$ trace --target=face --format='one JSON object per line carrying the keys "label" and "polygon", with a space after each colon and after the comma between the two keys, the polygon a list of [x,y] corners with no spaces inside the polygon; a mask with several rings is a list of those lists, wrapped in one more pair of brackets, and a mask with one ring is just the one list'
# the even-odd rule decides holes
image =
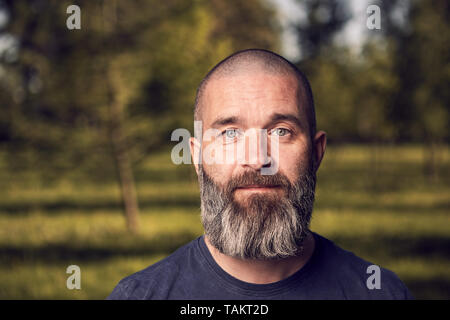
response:
{"label": "face", "polygon": [[[311,152],[311,142],[306,114],[303,107],[298,108],[298,96],[299,88],[295,78],[288,76],[276,76],[264,73],[255,73],[248,75],[240,75],[215,79],[209,82],[204,95],[202,115],[203,127],[203,132],[214,130],[223,135],[216,139],[204,139],[202,146],[203,155],[210,154],[207,150],[222,150],[223,154],[235,156],[231,160],[224,163],[215,164],[210,161],[203,161],[205,170],[212,175],[214,181],[224,184],[232,177],[249,170],[260,170],[267,161],[278,162],[266,164],[274,166],[292,182],[297,181],[299,172],[308,168]],[[278,139],[278,159],[271,159],[271,139],[267,139],[268,151],[269,158],[265,158],[251,143],[255,141],[261,142],[262,136],[258,129],[266,129],[268,138],[276,135]],[[236,196],[241,199],[254,190],[240,190]],[[244,145],[246,152],[239,152]],[[272,190],[273,193],[281,190]]]}
{"label": "face", "polygon": [[[224,254],[245,259],[274,259],[297,255],[307,231],[313,205],[315,181],[316,155],[316,140],[311,140],[305,109],[300,102],[301,91],[295,77],[261,73],[241,74],[213,79],[209,82],[204,95],[202,112],[203,132],[213,129],[215,133],[203,139],[201,146],[195,140],[191,140],[191,147],[194,155],[201,149],[202,155],[211,154],[208,150],[214,150],[214,156],[222,155],[221,159],[228,159],[219,163],[203,160],[203,164],[196,166],[200,184],[202,205],[202,220],[208,241]],[[261,170],[268,166],[275,167],[276,171],[271,175],[262,175]],[[261,143],[267,143],[267,152],[262,152]]]}

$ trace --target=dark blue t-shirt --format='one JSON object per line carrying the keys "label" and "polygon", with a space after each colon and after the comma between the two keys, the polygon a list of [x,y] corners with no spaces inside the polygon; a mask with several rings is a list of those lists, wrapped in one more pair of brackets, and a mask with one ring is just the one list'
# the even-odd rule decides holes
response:
{"label": "dark blue t-shirt", "polygon": [[268,284],[255,284],[244,282],[226,273],[215,261],[208,249],[202,236],[180,248],[170,256],[147,268],[121,280],[107,299],[192,299],[205,300],[212,299],[216,300],[281,299],[297,300],[302,299],[412,299],[412,296],[406,287],[394,273],[384,268],[380,268],[380,289],[375,288],[369,289],[366,280],[373,275],[374,271],[367,273],[367,269],[372,264],[337,246],[329,240],[313,232],[316,242],[315,249],[309,261],[299,270],[287,278],[277,282]]}

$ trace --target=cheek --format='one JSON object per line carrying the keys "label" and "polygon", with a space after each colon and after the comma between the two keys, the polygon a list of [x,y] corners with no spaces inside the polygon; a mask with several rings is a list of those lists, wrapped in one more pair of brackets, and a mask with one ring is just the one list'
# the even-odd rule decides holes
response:
{"label": "cheek", "polygon": [[301,173],[305,173],[309,167],[311,163],[311,155],[310,146],[308,143],[301,141],[303,142],[299,143],[285,147],[280,146],[279,157],[279,168],[280,172],[286,176],[291,182],[296,181]]}
{"label": "cheek", "polygon": [[215,181],[221,184],[223,184],[227,182],[232,175],[233,173],[234,166],[230,165],[220,164],[209,164],[211,165],[204,164],[204,169],[206,166],[206,171],[214,180]]}
{"label": "cheek", "polygon": [[202,163],[209,165],[223,164],[227,165],[236,163],[238,156],[238,148],[236,143],[225,143],[224,138],[213,138],[212,141],[204,141],[202,148]]}
{"label": "cheek", "polygon": [[202,149],[202,162],[207,174],[213,178],[216,182],[225,183],[232,175],[234,171],[237,166],[239,154],[238,149],[236,143],[222,144],[220,140],[216,140],[212,142],[205,143]]}
{"label": "cheek", "polygon": [[216,163],[212,161],[208,162],[203,157],[202,162],[203,170],[212,178],[215,183],[220,185],[223,186],[227,183],[232,175],[235,168],[235,164],[223,163]]}
{"label": "cheek", "polygon": [[292,183],[297,180],[299,175],[298,173],[302,170],[301,167],[301,160],[300,160],[296,157],[295,157],[291,154],[287,156],[282,157],[280,153],[279,172],[279,173],[287,177],[291,183]]}

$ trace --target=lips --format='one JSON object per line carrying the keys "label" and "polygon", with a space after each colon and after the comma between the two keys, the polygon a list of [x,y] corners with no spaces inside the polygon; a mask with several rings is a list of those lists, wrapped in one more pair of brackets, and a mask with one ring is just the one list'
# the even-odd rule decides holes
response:
{"label": "lips", "polygon": [[250,189],[257,188],[271,188],[280,187],[276,185],[248,185],[244,186],[238,187],[238,189],[248,189],[252,188]]}

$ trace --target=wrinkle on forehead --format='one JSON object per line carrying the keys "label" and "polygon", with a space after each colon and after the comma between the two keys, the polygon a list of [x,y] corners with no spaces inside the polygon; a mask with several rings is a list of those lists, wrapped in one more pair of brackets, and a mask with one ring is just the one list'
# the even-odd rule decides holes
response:
{"label": "wrinkle on forehead", "polygon": [[201,82],[197,90],[194,109],[194,120],[203,120],[203,109],[208,107],[208,105],[203,97],[209,84],[212,79],[226,76],[247,75],[262,73],[280,76],[292,76],[295,80],[298,86],[297,94],[298,108],[300,114],[306,113],[310,136],[313,137],[316,129],[316,123],[313,96],[309,82],[305,75],[293,64],[281,56],[273,52],[262,49],[246,49],[235,53],[227,57],[212,68]]}
{"label": "wrinkle on forehead", "polygon": [[269,108],[277,112],[296,112],[301,118],[306,117],[306,111],[302,111],[305,107],[303,104],[299,106],[299,101],[304,101],[301,97],[301,91],[297,80],[291,75],[272,74],[260,70],[259,72],[250,75],[244,74],[222,76],[211,79],[204,93],[203,102],[206,108],[203,111],[203,119],[207,127],[221,114],[225,114],[229,115],[236,114],[246,115],[247,118],[256,120],[262,118],[264,113]]}

